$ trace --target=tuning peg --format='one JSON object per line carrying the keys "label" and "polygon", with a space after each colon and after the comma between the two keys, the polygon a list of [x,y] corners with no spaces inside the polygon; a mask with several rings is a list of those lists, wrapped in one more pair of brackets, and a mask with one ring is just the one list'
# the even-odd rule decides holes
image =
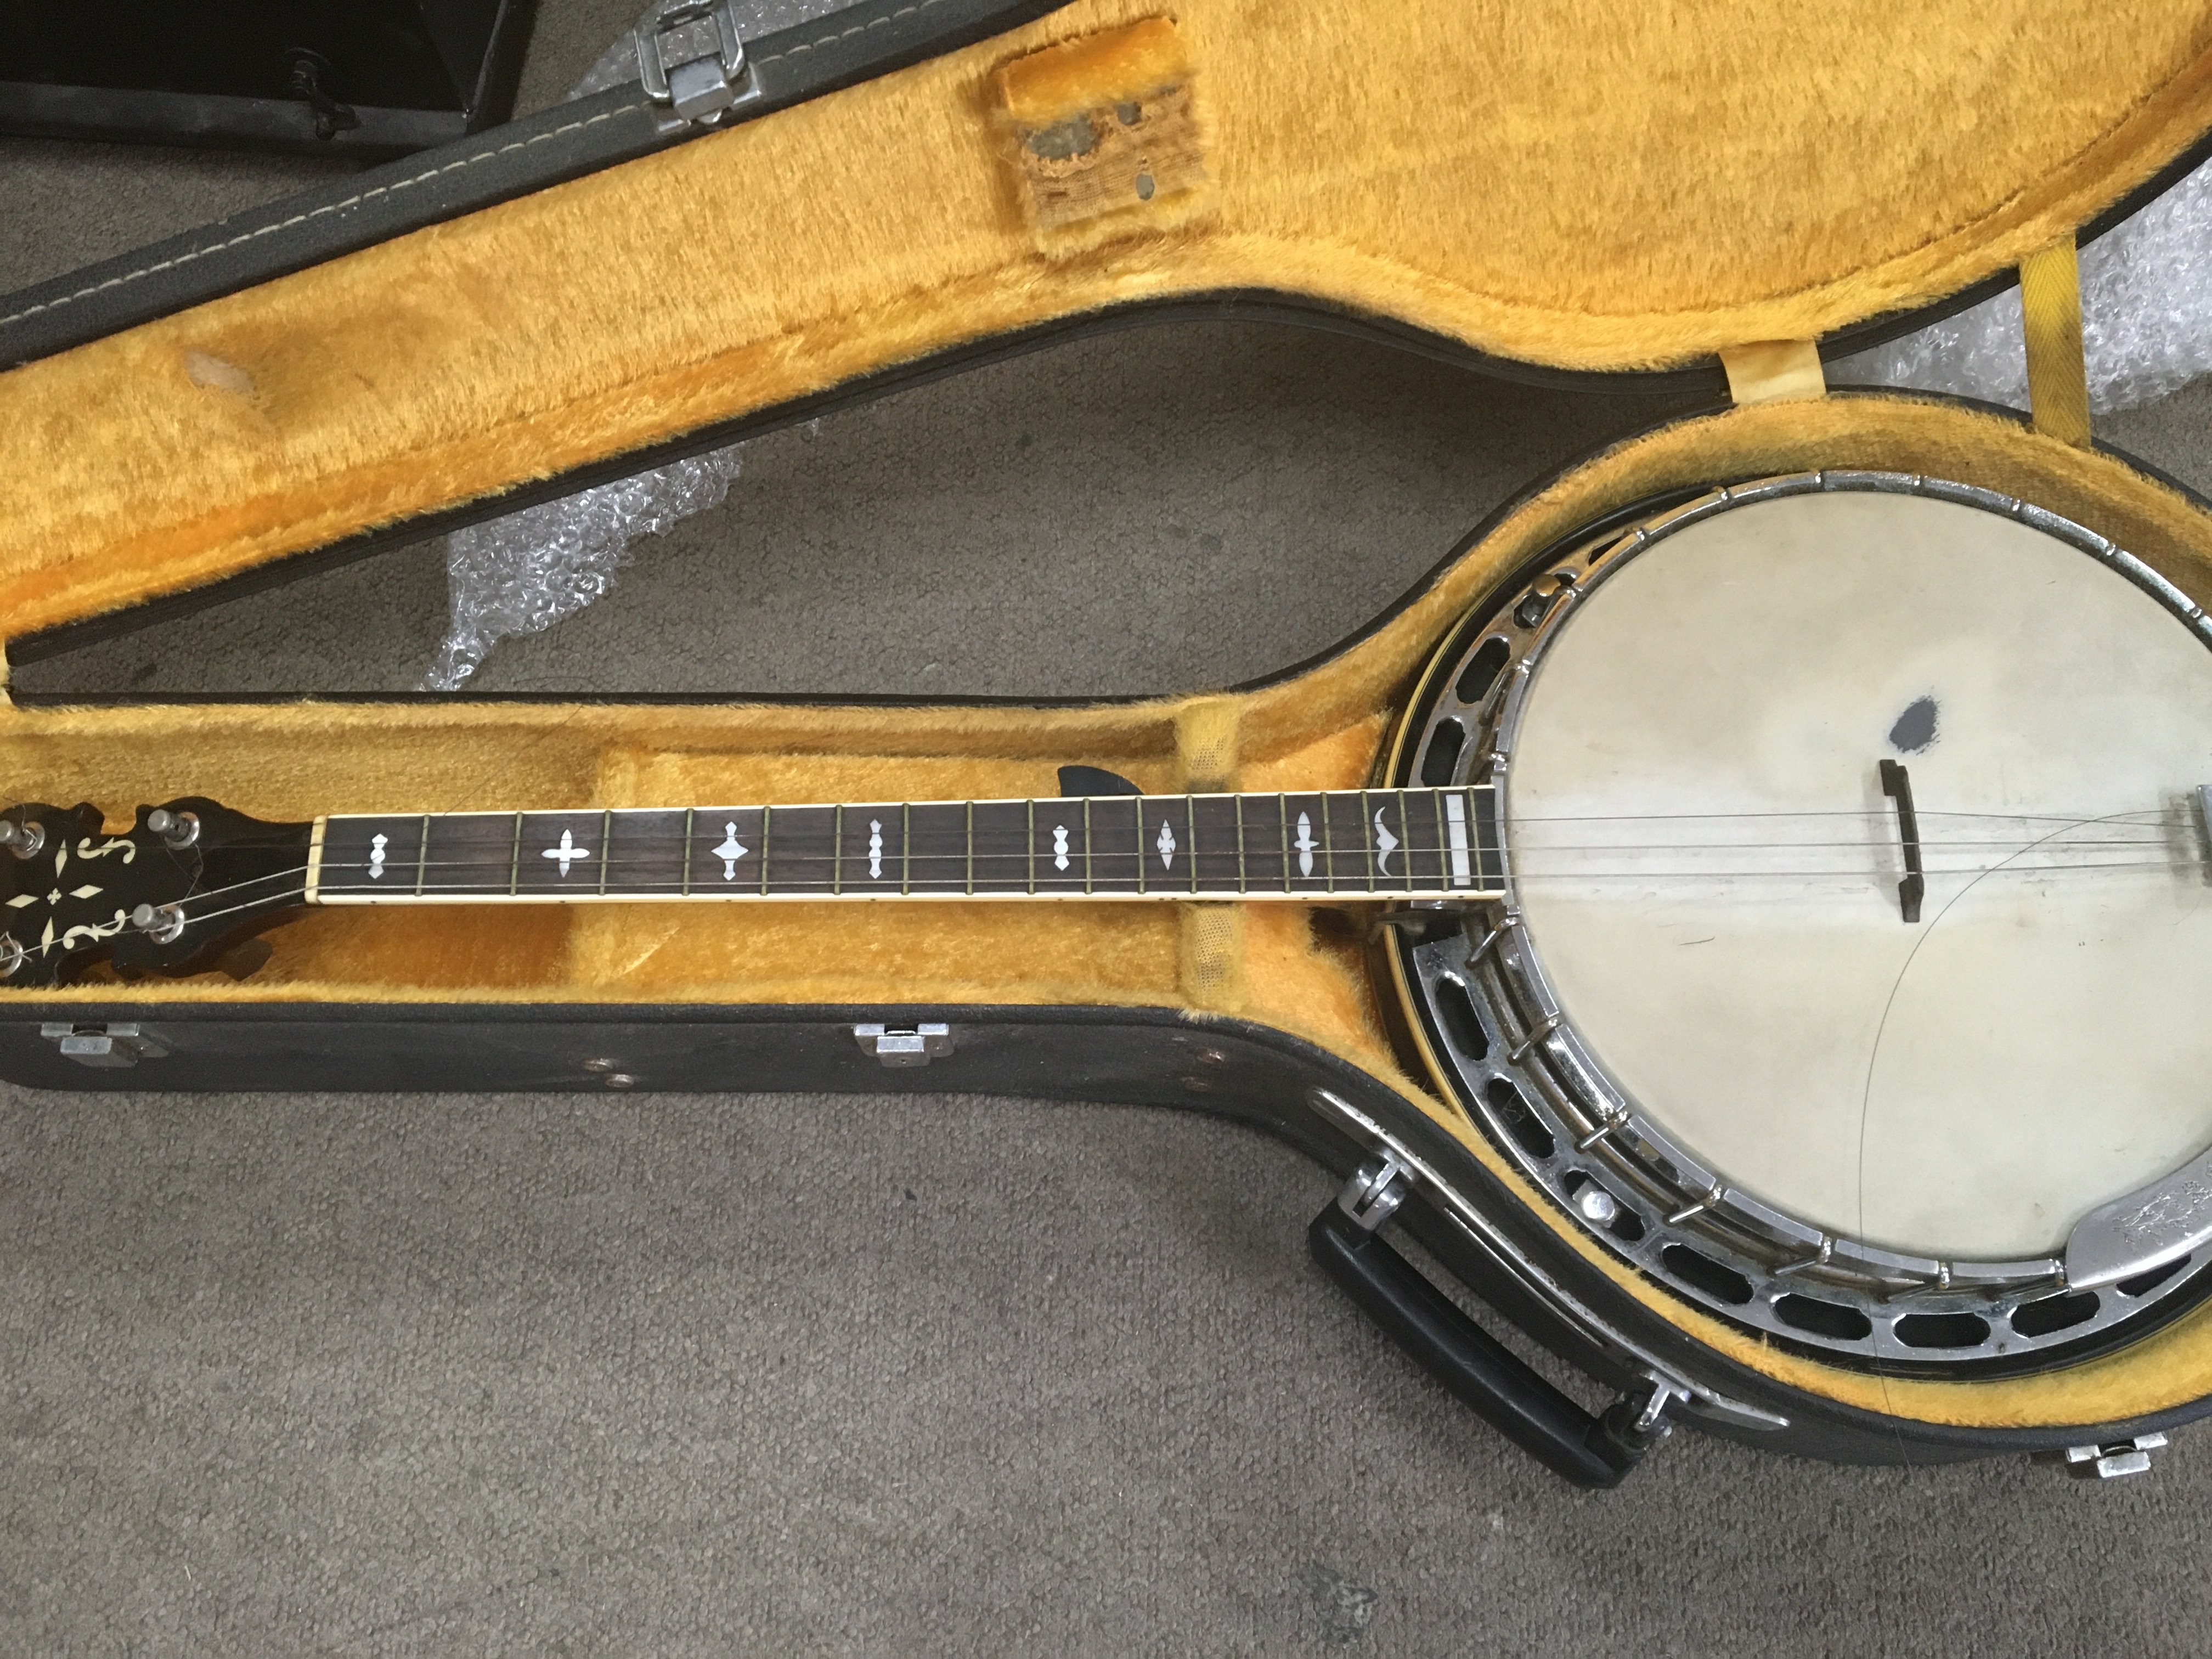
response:
{"label": "tuning peg", "polygon": [[27,860],[37,855],[45,844],[46,836],[43,826],[34,823],[0,820],[0,847],[19,859]]}
{"label": "tuning peg", "polygon": [[182,935],[186,921],[180,904],[172,903],[157,906],[149,902],[141,902],[131,910],[129,916],[130,925],[159,944],[171,943]]}
{"label": "tuning peg", "polygon": [[199,837],[200,823],[198,816],[191,811],[172,811],[165,808],[154,808],[147,813],[145,827],[173,849],[181,849],[193,845]]}

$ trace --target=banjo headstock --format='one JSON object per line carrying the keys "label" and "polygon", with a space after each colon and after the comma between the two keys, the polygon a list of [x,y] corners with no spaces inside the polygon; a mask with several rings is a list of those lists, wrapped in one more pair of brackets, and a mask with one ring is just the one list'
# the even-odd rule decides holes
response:
{"label": "banjo headstock", "polygon": [[181,798],[158,807],[139,806],[131,830],[110,833],[99,808],[86,802],[67,809],[33,802],[0,811],[0,987],[34,989],[64,983],[102,959],[112,960],[120,975],[196,972],[232,941],[301,903],[310,826],[258,822],[204,798]]}

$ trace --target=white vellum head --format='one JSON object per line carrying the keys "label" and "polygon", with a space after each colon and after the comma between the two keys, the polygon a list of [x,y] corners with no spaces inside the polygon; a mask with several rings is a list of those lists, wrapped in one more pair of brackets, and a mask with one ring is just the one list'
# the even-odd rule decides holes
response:
{"label": "white vellum head", "polygon": [[[2212,654],[2177,616],[2099,559],[2012,519],[1926,497],[1848,491],[1778,497],[1717,514],[1656,542],[1584,593],[1536,665],[1509,766],[1506,814],[1527,936],[1568,1019],[1636,1104],[1732,1186],[1826,1230],[1919,1255],[1997,1261],[2055,1255],[2084,1212],[2158,1178],[2212,1144],[2212,890],[2194,797],[2212,778]],[[1929,874],[1921,923],[1901,920],[1899,825],[1878,772],[1885,757],[1908,767]]]}

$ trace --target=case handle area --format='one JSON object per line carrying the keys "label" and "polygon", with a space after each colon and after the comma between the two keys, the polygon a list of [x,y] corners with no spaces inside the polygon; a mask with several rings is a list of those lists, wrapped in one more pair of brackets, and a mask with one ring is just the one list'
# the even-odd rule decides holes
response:
{"label": "case handle area", "polygon": [[1396,1249],[1379,1237],[1379,1226],[1401,1203],[1409,1184],[1395,1164],[1360,1171],[1309,1226],[1309,1243],[1318,1264],[1384,1332],[1446,1388],[1505,1436],[1564,1479],[1580,1487],[1601,1489],[1616,1486],[1672,1429],[1662,1414],[1670,1395],[1656,1387],[1641,1398],[1624,1395],[1600,1416],[1589,1414],[1480,1327]]}

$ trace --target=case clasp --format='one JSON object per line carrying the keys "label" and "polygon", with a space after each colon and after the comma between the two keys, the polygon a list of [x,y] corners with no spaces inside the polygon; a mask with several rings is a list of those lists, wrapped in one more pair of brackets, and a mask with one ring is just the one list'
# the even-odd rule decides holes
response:
{"label": "case clasp", "polygon": [[713,126],[732,106],[758,95],[760,88],[745,56],[732,0],[716,3],[681,3],[666,8],[634,32],[642,86],[650,99],[672,107],[676,120],[663,130],[686,124]]}
{"label": "case clasp", "polygon": [[956,1046],[948,1024],[927,1021],[910,1026],[891,1026],[880,1023],[859,1024],[853,1028],[854,1039],[863,1052],[872,1055],[887,1067],[911,1067],[927,1066],[932,1058],[950,1054]]}
{"label": "case clasp", "polygon": [[57,1022],[41,1024],[41,1036],[56,1043],[62,1055],[85,1066],[98,1068],[117,1068],[135,1066],[141,1058],[162,1058],[169,1053],[167,1044],[136,1023],[76,1024]]}

